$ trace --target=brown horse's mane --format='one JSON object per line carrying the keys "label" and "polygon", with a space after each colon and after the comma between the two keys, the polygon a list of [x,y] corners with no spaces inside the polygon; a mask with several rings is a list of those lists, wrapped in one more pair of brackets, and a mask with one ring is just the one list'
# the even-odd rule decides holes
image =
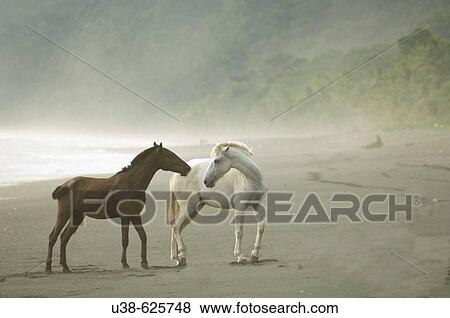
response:
{"label": "brown horse's mane", "polygon": [[131,169],[135,166],[145,158],[151,153],[155,150],[155,146],[144,150],[135,157],[128,166],[123,167],[121,171],[117,172],[116,175],[122,173],[123,173]]}

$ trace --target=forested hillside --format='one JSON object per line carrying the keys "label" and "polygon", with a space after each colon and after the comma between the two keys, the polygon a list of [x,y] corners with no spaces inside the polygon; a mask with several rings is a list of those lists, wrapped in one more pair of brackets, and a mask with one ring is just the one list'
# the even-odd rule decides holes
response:
{"label": "forested hillside", "polygon": [[60,127],[84,129],[97,125],[96,129],[120,129],[128,125],[144,130],[173,125],[169,118],[24,27],[29,24],[99,68],[179,117],[182,127],[215,126],[226,120],[238,128],[248,125],[264,130],[270,118],[336,77],[417,28],[425,24],[431,25],[412,40],[402,44],[326,92],[291,112],[273,127],[295,131],[309,127],[329,125],[347,129],[426,127],[449,126],[449,2],[442,0],[357,1],[353,0],[211,1],[195,0],[149,1],[89,0],[81,2],[61,0],[4,0],[0,5],[0,122],[3,127]]}

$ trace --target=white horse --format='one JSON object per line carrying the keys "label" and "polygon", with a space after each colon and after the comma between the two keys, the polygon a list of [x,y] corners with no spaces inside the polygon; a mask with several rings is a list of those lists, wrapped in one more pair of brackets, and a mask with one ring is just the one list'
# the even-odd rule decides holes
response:
{"label": "white horse", "polygon": [[[234,193],[245,192],[256,192],[262,194],[257,198],[261,201],[268,188],[264,183],[261,171],[255,161],[254,154],[247,145],[239,142],[223,142],[215,145],[211,152],[211,158],[195,159],[187,162],[191,167],[190,171],[185,177],[175,173],[170,179],[170,200],[168,212],[168,221],[172,227],[171,250],[171,258],[177,261],[178,266],[186,265],[186,247],[181,236],[181,232],[184,228],[196,214],[188,210],[187,201],[177,197],[177,192],[193,192],[197,194],[196,200],[197,212],[205,205],[220,207],[218,203],[208,199],[208,189],[222,193],[229,199]],[[243,234],[244,215],[235,209],[235,239],[234,254],[240,263],[247,262],[247,258],[241,251],[241,242]],[[251,261],[257,261],[260,256],[261,241],[265,227],[265,220],[257,221],[257,232],[254,246],[251,252]],[[254,204],[245,204],[242,210],[256,208]]]}

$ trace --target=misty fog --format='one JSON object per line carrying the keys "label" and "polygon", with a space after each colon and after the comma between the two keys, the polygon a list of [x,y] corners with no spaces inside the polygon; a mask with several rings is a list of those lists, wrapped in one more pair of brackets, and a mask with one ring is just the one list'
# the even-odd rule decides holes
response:
{"label": "misty fog", "polygon": [[[68,136],[96,136],[103,138],[153,139],[175,141],[179,139],[192,142],[201,138],[250,136],[254,138],[327,132],[335,130],[380,129],[378,123],[390,116],[390,106],[374,111],[365,101],[347,93],[362,79],[371,77],[402,54],[399,48],[393,50],[327,92],[318,96],[273,123],[270,119],[355,65],[424,24],[430,24],[432,36],[442,35],[446,28],[438,14],[449,10],[448,1],[329,1],[88,1],[78,2],[63,0],[21,1],[4,0],[0,5],[0,35],[1,39],[0,62],[0,130],[2,134],[47,135],[53,138]],[[28,29],[24,25],[31,26],[133,90],[144,96],[178,118],[177,122]],[[443,34],[442,41],[448,40],[448,34]],[[413,96],[417,101],[422,96]]]}

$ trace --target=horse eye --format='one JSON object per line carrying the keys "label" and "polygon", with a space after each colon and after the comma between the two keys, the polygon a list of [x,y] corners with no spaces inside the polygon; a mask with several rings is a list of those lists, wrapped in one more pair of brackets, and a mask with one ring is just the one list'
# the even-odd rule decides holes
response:
{"label": "horse eye", "polygon": [[219,159],[218,158],[214,160],[215,165],[216,164],[221,160]]}

